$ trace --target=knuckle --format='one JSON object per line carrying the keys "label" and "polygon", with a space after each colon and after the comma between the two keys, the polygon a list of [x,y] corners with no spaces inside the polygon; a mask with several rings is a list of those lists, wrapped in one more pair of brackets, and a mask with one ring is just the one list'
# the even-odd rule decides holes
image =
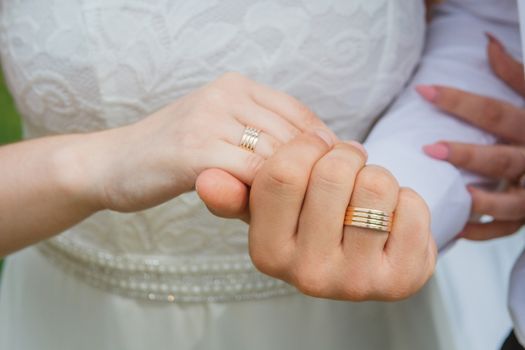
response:
{"label": "knuckle", "polygon": [[410,206],[412,210],[417,211],[417,216],[421,217],[422,221],[426,222],[430,222],[430,210],[424,199],[414,190],[406,187],[402,187],[399,191],[399,202],[404,201],[402,202],[407,202]]}
{"label": "knuckle", "polygon": [[417,287],[412,285],[412,283],[399,283],[396,281],[395,283],[391,283],[385,290],[383,296],[384,294],[384,300],[389,301],[400,301],[406,299],[411,296],[417,291]]}
{"label": "knuckle", "polygon": [[304,178],[304,173],[300,167],[297,164],[284,159],[274,159],[270,165],[268,172],[268,180],[270,183],[270,185],[279,188],[286,188],[295,187],[299,184],[303,182]]}
{"label": "knuckle", "polygon": [[369,194],[370,197],[375,198],[382,198],[386,194],[391,193],[394,189],[397,193],[399,187],[396,179],[389,171],[382,167],[370,165],[363,168],[358,175],[356,182],[356,189],[365,194]]}
{"label": "knuckle", "polygon": [[326,274],[321,268],[317,267],[312,264],[303,262],[295,263],[292,273],[292,280],[295,287],[302,293],[306,295],[317,297],[328,296],[326,291],[327,287]]}
{"label": "knuckle", "polygon": [[414,294],[418,289],[416,282],[416,280],[412,274],[400,269],[399,271],[388,270],[381,281],[377,282],[378,288],[381,292],[381,299],[388,301],[399,301],[407,298]]}
{"label": "knuckle", "polygon": [[370,300],[376,294],[368,278],[356,278],[355,276],[352,278],[347,278],[343,283],[342,288],[342,294],[344,299],[357,302]]}
{"label": "knuckle", "polygon": [[228,97],[225,91],[221,87],[212,85],[206,87],[203,91],[201,98],[201,103],[202,103],[209,108],[215,108],[216,106],[220,106],[224,105]]}
{"label": "knuckle", "polygon": [[481,107],[484,112],[484,120],[487,126],[491,127],[495,127],[499,126],[502,121],[503,115],[501,112],[501,107],[498,101],[488,98],[483,98],[481,103]]}
{"label": "knuckle", "polygon": [[319,161],[314,171],[314,178],[315,178],[322,183],[332,187],[335,186],[339,187],[346,184],[350,179],[352,174],[355,174],[356,170],[360,161],[358,156],[356,157],[350,156],[350,157],[345,154],[332,152]]}
{"label": "knuckle", "polygon": [[261,272],[267,275],[278,278],[282,276],[283,272],[286,268],[286,262],[283,256],[281,249],[270,249],[264,245],[258,244],[253,244],[249,243],[249,254],[252,262],[255,267]]}
{"label": "knuckle", "polygon": [[284,141],[287,142],[288,142],[298,137],[301,133],[301,131],[293,126],[290,125],[283,129],[284,137]]}
{"label": "knuckle", "polygon": [[280,148],[281,144],[277,139],[273,138],[268,138],[268,142],[270,149],[270,151],[272,155],[276,153],[279,148]]}

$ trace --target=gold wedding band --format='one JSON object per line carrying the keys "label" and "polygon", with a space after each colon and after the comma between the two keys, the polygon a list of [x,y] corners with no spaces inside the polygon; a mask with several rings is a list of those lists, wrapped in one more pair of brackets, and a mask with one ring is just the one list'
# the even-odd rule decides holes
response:
{"label": "gold wedding band", "polygon": [[256,129],[252,127],[246,126],[240,142],[239,145],[242,148],[251,152],[255,152],[255,148],[259,138],[260,130]]}
{"label": "gold wedding band", "polygon": [[388,213],[380,210],[356,207],[349,206],[346,211],[344,223],[345,225],[352,226],[386,232],[391,232],[393,220],[393,213]]}

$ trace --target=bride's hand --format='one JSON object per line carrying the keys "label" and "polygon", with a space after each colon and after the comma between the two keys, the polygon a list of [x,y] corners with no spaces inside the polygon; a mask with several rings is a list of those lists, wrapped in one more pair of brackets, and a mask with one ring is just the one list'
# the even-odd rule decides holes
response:
{"label": "bride's hand", "polygon": [[[251,188],[250,201],[251,216],[249,238],[250,255],[256,267],[262,272],[290,283],[307,295],[336,299],[353,300],[398,300],[409,296],[419,290],[429,278],[434,270],[437,249],[431,236],[429,211],[420,196],[411,190],[399,187],[395,178],[384,168],[377,166],[365,166],[366,156],[354,146],[340,142],[332,147],[321,138],[311,133],[307,133],[282,146],[275,155],[266,161],[257,174]],[[344,225],[346,211],[348,206],[369,208],[395,214],[391,233]]]}
{"label": "bride's hand", "polygon": [[[88,187],[101,203],[101,207],[119,211],[136,211],[159,204],[193,188],[197,175],[207,168],[217,168],[222,169],[246,184],[251,184],[255,174],[265,159],[272,155],[280,145],[287,142],[300,132],[315,127],[326,128],[322,122],[310,111],[295,99],[290,96],[254,82],[236,73],[227,73],[213,82],[178,100],[148,117],[132,125],[89,135],[88,149],[83,150],[78,174],[89,174]],[[237,146],[247,125],[261,130],[254,154]]]}

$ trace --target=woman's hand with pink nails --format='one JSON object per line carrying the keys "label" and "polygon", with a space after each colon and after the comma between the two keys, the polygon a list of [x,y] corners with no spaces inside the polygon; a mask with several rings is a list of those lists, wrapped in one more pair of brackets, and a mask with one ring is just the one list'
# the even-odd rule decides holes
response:
{"label": "woman's hand with pink nails", "polygon": [[[481,215],[489,215],[495,219],[488,223],[469,223],[457,237],[475,240],[484,240],[506,236],[516,232],[525,221],[525,110],[503,101],[488,97],[478,95],[450,87],[430,85],[421,85],[416,87],[417,92],[426,100],[443,111],[498,136],[506,144],[490,145],[477,145],[455,142],[443,141],[424,146],[423,150],[428,156],[441,161],[446,161],[458,167],[490,178],[507,181],[512,185],[504,192],[492,192],[473,187],[468,187],[472,197],[472,212]],[[489,40],[488,51],[489,62],[495,74],[525,99],[525,83],[523,65],[511,57],[500,42],[493,35],[487,34]]]}

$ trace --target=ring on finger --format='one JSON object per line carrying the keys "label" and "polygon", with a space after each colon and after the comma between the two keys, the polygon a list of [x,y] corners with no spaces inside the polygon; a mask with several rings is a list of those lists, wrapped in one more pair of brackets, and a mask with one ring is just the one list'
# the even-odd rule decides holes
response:
{"label": "ring on finger", "polygon": [[388,213],[380,210],[365,208],[355,207],[349,206],[346,211],[344,224],[348,226],[352,226],[371,229],[373,230],[385,232],[391,232],[393,221],[393,213]]}
{"label": "ring on finger", "polygon": [[255,148],[259,139],[260,130],[249,126],[246,126],[245,128],[239,144],[240,147],[251,152],[255,152]]}

